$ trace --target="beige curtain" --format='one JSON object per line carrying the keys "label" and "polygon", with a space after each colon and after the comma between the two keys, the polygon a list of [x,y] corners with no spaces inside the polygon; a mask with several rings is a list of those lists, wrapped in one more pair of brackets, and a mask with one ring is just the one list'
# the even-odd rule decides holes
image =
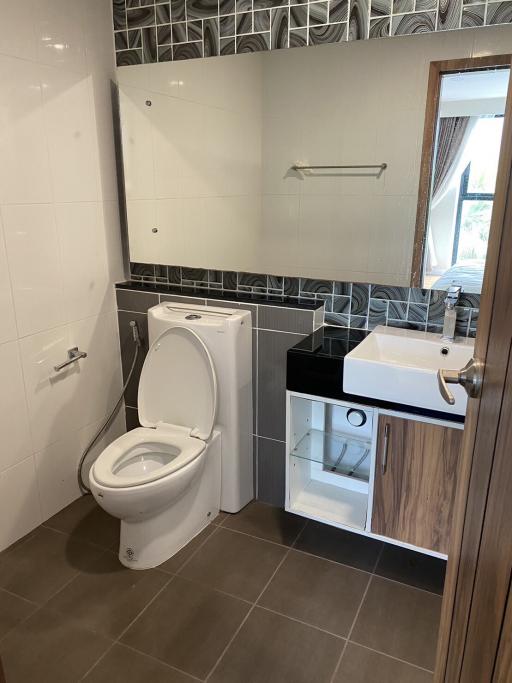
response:
{"label": "beige curtain", "polygon": [[445,181],[449,176],[454,165],[459,156],[466,138],[471,117],[443,117],[439,119],[436,149],[436,155],[434,169],[432,191],[432,197],[436,196]]}

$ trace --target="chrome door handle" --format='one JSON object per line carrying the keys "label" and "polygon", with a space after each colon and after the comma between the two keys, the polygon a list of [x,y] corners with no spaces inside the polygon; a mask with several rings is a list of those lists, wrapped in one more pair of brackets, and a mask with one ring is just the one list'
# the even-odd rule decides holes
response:
{"label": "chrome door handle", "polygon": [[464,387],[469,397],[474,398],[478,397],[480,394],[483,376],[483,363],[473,358],[460,370],[455,370],[439,369],[437,374],[440,393],[445,401],[451,405],[455,405],[455,398],[448,388],[447,384],[459,384]]}
{"label": "chrome door handle", "polygon": [[386,423],[384,429],[384,440],[382,458],[381,471],[382,469],[382,475],[385,475],[387,467],[389,438],[390,424]]}

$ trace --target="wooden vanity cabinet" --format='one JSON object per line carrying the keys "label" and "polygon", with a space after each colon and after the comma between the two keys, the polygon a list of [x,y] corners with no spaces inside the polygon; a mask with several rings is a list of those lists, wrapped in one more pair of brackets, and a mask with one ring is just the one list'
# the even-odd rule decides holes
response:
{"label": "wooden vanity cabinet", "polygon": [[447,554],[451,526],[459,458],[461,450],[463,429],[380,414],[379,418],[371,528],[371,532],[420,547]]}

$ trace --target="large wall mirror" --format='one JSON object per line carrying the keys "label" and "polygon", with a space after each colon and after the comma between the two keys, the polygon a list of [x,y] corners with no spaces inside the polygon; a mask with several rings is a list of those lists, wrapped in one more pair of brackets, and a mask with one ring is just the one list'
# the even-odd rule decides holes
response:
{"label": "large wall mirror", "polygon": [[[455,281],[468,291],[480,290],[508,75],[503,63],[472,71],[469,67],[474,50],[475,32],[467,29],[451,40],[440,34],[368,41],[119,68],[118,73],[130,259],[137,262],[393,285],[443,288]],[[438,70],[439,83],[434,103],[428,106],[430,63],[456,58],[465,60],[466,69]],[[424,140],[430,125],[430,147]]]}

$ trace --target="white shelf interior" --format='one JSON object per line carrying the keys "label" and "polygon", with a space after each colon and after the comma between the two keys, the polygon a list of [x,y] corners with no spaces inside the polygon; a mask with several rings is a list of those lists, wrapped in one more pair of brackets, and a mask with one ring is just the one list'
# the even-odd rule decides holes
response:
{"label": "white shelf interior", "polygon": [[321,464],[298,457],[290,456],[289,467],[289,500],[290,510],[303,515],[358,529],[365,529],[368,504],[368,488],[366,483],[354,481],[348,488],[348,477],[344,477],[337,474],[323,471]]}

